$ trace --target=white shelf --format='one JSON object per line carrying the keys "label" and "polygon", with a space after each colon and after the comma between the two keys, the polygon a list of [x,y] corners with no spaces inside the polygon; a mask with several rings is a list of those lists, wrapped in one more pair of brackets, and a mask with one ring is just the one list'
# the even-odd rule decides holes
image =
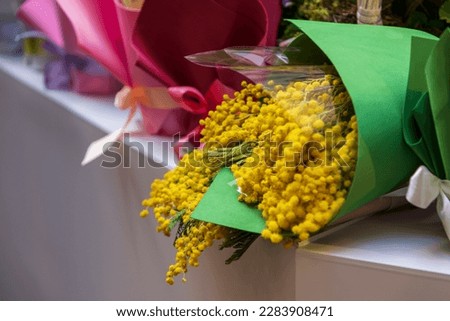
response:
{"label": "white shelf", "polygon": [[[450,300],[450,244],[441,223],[436,215],[433,204],[428,210],[415,209],[376,215],[360,221],[297,250],[296,259],[297,293],[304,293],[305,287],[310,291],[308,299],[315,299],[319,296],[329,299],[341,299],[346,298],[354,300],[365,299],[425,300],[429,299]],[[306,274],[310,273],[315,269],[319,275],[328,274],[328,278],[315,280],[314,287],[307,279]],[[331,283],[333,275],[337,278]]]}
{"label": "white shelf", "polygon": [[406,269],[411,273],[420,272],[450,280],[450,245],[442,226],[432,207],[427,211],[418,209],[388,214],[380,214],[361,221],[326,237],[299,250],[299,252],[307,251],[311,255],[326,256],[339,260],[350,260],[356,263],[369,264],[377,264],[381,266],[397,269]]}

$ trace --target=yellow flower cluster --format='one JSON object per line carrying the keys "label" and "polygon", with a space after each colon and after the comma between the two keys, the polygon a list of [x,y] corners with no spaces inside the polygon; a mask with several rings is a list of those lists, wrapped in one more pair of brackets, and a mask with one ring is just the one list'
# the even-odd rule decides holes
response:
{"label": "yellow flower cluster", "polygon": [[[186,222],[185,231],[175,241],[174,245],[177,250],[176,257],[176,262],[170,266],[166,274],[166,282],[171,285],[174,283],[174,277],[182,273],[184,275],[187,271],[188,265],[195,267],[199,266],[199,257],[204,250],[212,245],[214,240],[219,240],[223,238],[226,232],[224,227],[210,223],[194,220]],[[186,278],[183,277],[182,281],[186,283]]]}
{"label": "yellow flower cluster", "polygon": [[[214,240],[222,239],[227,231],[223,227],[210,223],[197,221],[190,218],[193,211],[200,201],[218,170],[224,166],[224,160],[219,157],[205,157],[204,150],[197,149],[183,157],[176,168],[166,173],[163,179],[157,179],[152,183],[150,197],[141,203],[146,208],[141,211],[141,217],[149,216],[149,208],[153,208],[154,216],[158,224],[157,231],[169,236],[173,226],[179,221],[181,225],[179,234],[174,244],[177,251],[175,258],[175,263],[170,266],[166,275],[167,284],[173,284],[175,276],[186,273],[189,266],[198,266],[198,259],[201,253],[208,247],[212,245]],[[225,95],[223,103],[216,110],[209,113],[209,117],[200,122],[204,125],[202,142],[207,142],[209,151],[217,151],[224,146],[230,147],[243,141],[249,134],[242,130],[242,125],[245,120],[258,114],[263,105],[270,101],[270,96],[263,86],[243,83],[245,87],[242,91],[236,92],[234,99]]]}
{"label": "yellow flower cluster", "polygon": [[163,179],[158,179],[153,182],[151,187],[150,198],[143,200],[142,205],[146,208],[140,212],[143,218],[149,214],[149,207],[153,208],[154,216],[158,224],[157,231],[162,232],[168,236],[176,223],[181,224],[180,230],[181,232],[174,244],[177,252],[175,257],[176,262],[170,266],[166,276],[166,281],[169,285],[174,283],[174,277],[187,272],[188,266],[198,266],[198,258],[205,248],[211,246],[214,239],[218,239],[222,237],[221,231],[223,228],[214,224],[190,220],[190,215],[200,201],[207,188],[210,184],[212,178],[216,171],[203,165],[203,150],[196,150],[191,153],[185,155],[176,168],[166,173]]}
{"label": "yellow flower cluster", "polygon": [[213,173],[210,168],[202,166],[202,150],[196,150],[191,153],[184,156],[176,168],[166,173],[163,179],[158,179],[154,180],[151,187],[150,198],[143,200],[142,205],[147,208],[140,213],[143,218],[149,214],[148,208],[152,207],[155,218],[158,223],[157,231],[170,236],[170,231],[169,227],[172,218],[176,217],[178,213],[182,213],[181,219],[185,224],[189,219],[191,214],[199,202],[210,183]]}
{"label": "yellow flower cluster", "polygon": [[234,144],[238,144],[244,141],[255,141],[258,134],[253,128],[247,128],[242,126],[247,122],[256,116],[269,104],[273,102],[272,97],[270,92],[264,88],[262,84],[248,84],[246,81],[242,82],[243,89],[235,94],[231,99],[228,95],[224,95],[224,99],[220,106],[219,104],[214,111],[210,111],[207,118],[200,121],[204,128],[201,133],[202,137],[201,141],[206,144],[208,148],[213,148],[230,147]]}
{"label": "yellow flower cluster", "polygon": [[[245,202],[258,205],[267,224],[261,235],[275,243],[283,242],[288,245],[296,239],[304,240],[327,224],[339,210],[343,204],[354,174],[357,154],[357,126],[350,98],[339,78],[334,76],[326,76],[321,79],[310,81],[298,81],[285,86],[270,84],[273,88],[269,90],[262,85],[242,83],[243,89],[232,98],[225,95],[222,103],[201,122],[204,147],[184,156],[177,167],[167,173],[163,179],[152,182],[150,197],[143,201],[144,209],[140,216],[147,216],[151,207],[158,225],[157,230],[169,236],[175,225],[179,224],[177,235],[174,245],[176,249],[175,263],[168,268],[166,282],[173,285],[175,276],[186,273],[189,266],[198,266],[198,259],[202,252],[216,240],[230,237],[229,229],[214,224],[191,219],[191,215],[203,196],[215,175],[221,167],[230,165],[242,193],[240,199]],[[250,152],[242,152],[241,148],[250,148]],[[234,158],[231,162],[227,159],[230,155]]]}
{"label": "yellow flower cluster", "polygon": [[357,132],[356,117],[350,114],[351,110],[350,99],[339,78],[328,76],[321,80],[293,83],[285,87],[275,86],[274,103],[262,109],[257,116],[243,124],[244,129],[260,133],[257,139],[260,143],[242,166],[233,165],[232,169],[242,193],[240,197],[242,201],[257,204],[267,224],[261,236],[277,244],[282,241],[291,242],[293,237],[304,240],[327,224],[337,213],[343,204],[354,173],[357,153]]}

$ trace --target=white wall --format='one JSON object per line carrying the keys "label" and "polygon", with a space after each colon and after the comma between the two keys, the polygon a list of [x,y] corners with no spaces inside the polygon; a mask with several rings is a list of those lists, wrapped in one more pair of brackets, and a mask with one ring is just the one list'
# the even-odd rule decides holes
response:
{"label": "white wall", "polygon": [[15,11],[20,3],[24,1],[18,0],[0,0],[0,15],[14,15],[15,13]]}

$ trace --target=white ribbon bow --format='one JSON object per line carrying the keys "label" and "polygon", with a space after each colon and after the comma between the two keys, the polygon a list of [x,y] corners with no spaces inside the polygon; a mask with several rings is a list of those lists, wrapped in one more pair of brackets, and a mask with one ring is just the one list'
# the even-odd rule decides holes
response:
{"label": "white ribbon bow", "polygon": [[141,86],[133,87],[125,86],[115,95],[114,105],[121,110],[129,109],[130,110],[127,118],[123,126],[111,133],[91,143],[88,148],[81,164],[83,167],[103,154],[104,148],[110,144],[121,140],[122,135],[127,130],[135,115],[139,106],[150,108],[151,107],[163,109],[171,109],[178,108],[178,103],[172,99],[166,87],[145,87]]}
{"label": "white ribbon bow", "polygon": [[436,207],[438,215],[442,223],[448,238],[450,239],[450,180],[442,180],[434,175],[424,166],[420,166],[411,178],[407,193],[406,198],[410,203],[417,207],[425,209],[435,200],[437,199],[437,203]]}

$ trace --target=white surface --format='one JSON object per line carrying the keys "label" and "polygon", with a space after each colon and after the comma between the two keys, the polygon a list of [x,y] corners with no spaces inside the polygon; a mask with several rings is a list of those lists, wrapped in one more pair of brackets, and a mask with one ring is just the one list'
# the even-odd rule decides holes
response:
{"label": "white surface", "polygon": [[14,0],[0,0],[0,14],[6,14],[10,16],[14,16],[14,9],[18,7],[17,6],[18,1]]}
{"label": "white surface", "polygon": [[[299,299],[325,299],[333,300],[347,299],[352,300],[369,299],[386,300],[390,299],[403,300],[450,300],[450,245],[443,228],[432,206],[427,210],[408,210],[376,215],[356,223],[303,248],[298,249],[296,260],[296,274],[297,294]],[[307,277],[312,273],[317,273],[317,280]],[[308,288],[308,292],[301,291]]]}
{"label": "white surface", "polygon": [[[124,125],[128,115],[128,111],[123,111],[113,106],[114,98],[111,96],[94,96],[80,95],[74,92],[53,90],[46,90],[44,85],[42,73],[33,70],[22,62],[22,58],[2,56],[0,58],[0,69],[12,78],[17,80],[23,85],[32,89],[37,93],[47,98],[72,113],[86,122],[106,133],[110,133],[120,128]],[[140,137],[130,136],[130,142],[140,142],[144,148],[142,150],[145,155],[150,157],[159,164],[163,163],[166,167],[171,168],[175,165],[176,159],[172,151],[163,155],[164,150],[163,142],[171,141],[169,137],[152,136]],[[139,115],[137,115],[134,124],[129,125],[130,129],[138,127],[139,119]],[[80,154],[80,163],[82,158],[85,154]],[[150,146],[148,142],[152,142]]]}
{"label": "white surface", "polygon": [[352,225],[345,229],[320,240],[314,244],[310,244],[307,248],[309,252],[319,255],[325,255],[343,259],[354,260],[369,263],[382,264],[388,266],[420,271],[420,273],[427,272],[444,276],[450,279],[450,245],[440,222],[434,213],[432,207],[428,211],[414,210],[382,215],[377,215]]}
{"label": "white surface", "polygon": [[128,113],[115,108],[113,104],[113,97],[97,97],[83,96],[72,92],[53,90],[46,90],[44,86],[43,77],[42,73],[33,70],[22,62],[22,58],[16,57],[0,56],[0,69],[14,79],[16,79],[24,85],[32,89],[73,113],[87,122],[104,131],[109,132],[120,127],[124,124]]}

